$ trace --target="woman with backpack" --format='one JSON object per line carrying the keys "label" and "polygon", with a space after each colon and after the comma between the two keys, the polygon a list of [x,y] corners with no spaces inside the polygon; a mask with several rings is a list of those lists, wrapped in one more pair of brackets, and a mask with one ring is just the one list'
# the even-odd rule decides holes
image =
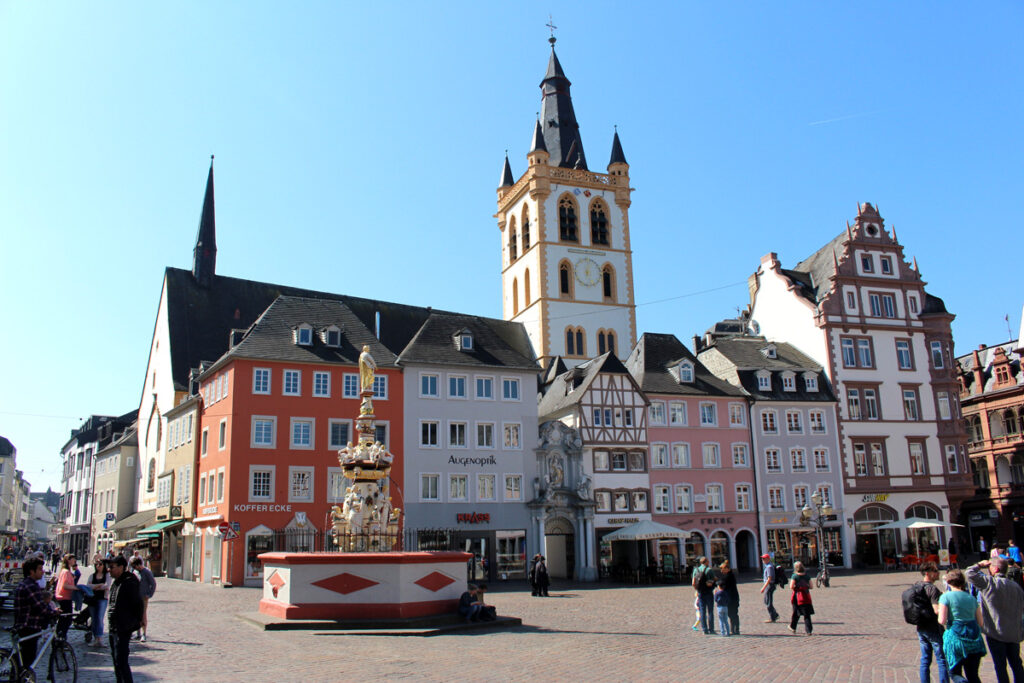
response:
{"label": "woman with backpack", "polygon": [[802,562],[796,561],[793,567],[793,574],[790,580],[790,587],[792,591],[791,603],[793,608],[791,620],[789,627],[790,632],[795,634],[800,615],[804,617],[806,634],[812,636],[813,628],[811,617],[814,613],[810,591],[812,582],[806,573]]}
{"label": "woman with backpack", "polygon": [[953,569],[946,573],[945,581],[949,590],[939,598],[938,622],[947,628],[943,635],[943,649],[950,673],[954,676],[962,676],[970,683],[982,683],[978,673],[982,657],[986,654],[986,646],[980,628],[982,621],[982,610],[976,599],[965,590],[967,583],[962,570]]}

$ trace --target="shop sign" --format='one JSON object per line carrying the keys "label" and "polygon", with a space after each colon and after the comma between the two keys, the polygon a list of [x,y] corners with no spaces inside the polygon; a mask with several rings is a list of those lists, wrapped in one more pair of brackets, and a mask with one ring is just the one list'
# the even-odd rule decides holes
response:
{"label": "shop sign", "polygon": [[478,513],[475,512],[471,513],[457,513],[457,522],[460,523],[476,524],[483,523],[490,523],[490,517],[489,513]]}
{"label": "shop sign", "polygon": [[475,457],[458,457],[453,455],[449,457],[448,464],[460,465],[465,466],[477,465],[482,467],[488,465],[497,465],[495,456]]}
{"label": "shop sign", "polygon": [[204,515],[217,514],[218,512],[218,506],[210,506],[202,509],[200,514]]}
{"label": "shop sign", "polygon": [[767,523],[774,524],[785,524],[790,521],[785,517],[778,517],[776,518],[770,518]]}
{"label": "shop sign", "polygon": [[[685,518],[676,522],[675,525],[681,528],[696,525],[704,526],[727,525],[733,524],[732,517],[706,517],[702,518]],[[773,519],[771,523],[780,523]],[[781,522],[785,522],[788,520],[782,519]]]}
{"label": "shop sign", "polygon": [[[233,509],[236,512],[292,512],[292,505],[276,504],[236,504]],[[216,513],[216,508],[213,508],[213,512]],[[206,508],[203,513],[206,514]]]}
{"label": "shop sign", "polygon": [[182,515],[182,510],[181,506],[172,506],[170,509],[170,518],[180,518]]}
{"label": "shop sign", "polygon": [[607,521],[608,524],[631,524],[639,522],[639,518],[609,518]]}
{"label": "shop sign", "polygon": [[884,493],[878,494],[866,494],[862,496],[862,502],[866,503],[871,502],[885,502],[888,498],[890,494]]}

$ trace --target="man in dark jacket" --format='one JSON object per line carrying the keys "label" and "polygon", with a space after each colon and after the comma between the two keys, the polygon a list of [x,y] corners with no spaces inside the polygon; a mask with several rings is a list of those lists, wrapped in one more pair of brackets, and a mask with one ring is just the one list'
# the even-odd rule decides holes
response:
{"label": "man in dark jacket", "polygon": [[139,590],[139,581],[127,567],[127,560],[119,554],[111,563],[110,572],[113,579],[113,584],[110,590],[108,610],[109,639],[113,660],[116,683],[132,683],[133,679],[128,659],[129,655],[129,645],[132,634],[141,624],[143,605]]}

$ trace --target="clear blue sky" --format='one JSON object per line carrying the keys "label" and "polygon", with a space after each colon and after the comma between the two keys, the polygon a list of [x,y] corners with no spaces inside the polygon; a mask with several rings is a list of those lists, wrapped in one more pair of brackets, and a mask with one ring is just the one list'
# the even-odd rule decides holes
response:
{"label": "clear blue sky", "polygon": [[[0,432],[19,448],[19,463],[36,490],[59,486],[59,450],[81,418],[137,408],[164,268],[190,266],[209,157],[216,153],[218,273],[500,317],[500,238],[493,215],[503,152],[508,148],[515,175],[522,173],[548,54],[548,12],[558,26],[558,54],[570,80],[590,167],[603,171],[617,123],[635,187],[631,215],[639,330],[674,333],[684,340],[747,304],[746,279],[769,250],[790,267],[840,232],[862,201],[876,202],[935,294],[957,315],[954,330],[958,352],[1008,339],[1006,313],[1016,337],[1022,304],[1019,276],[1022,133],[1022,7],[1021,3],[885,2],[843,3],[367,3],[305,2],[55,3],[0,0],[0,321]],[[357,249],[373,251],[372,279],[360,277]]]}

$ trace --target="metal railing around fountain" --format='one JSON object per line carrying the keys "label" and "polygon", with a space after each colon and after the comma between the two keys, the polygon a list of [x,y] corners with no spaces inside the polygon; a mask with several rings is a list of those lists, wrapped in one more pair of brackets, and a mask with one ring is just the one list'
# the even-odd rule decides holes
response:
{"label": "metal railing around fountain", "polygon": [[396,551],[436,551],[459,550],[456,529],[412,529],[396,533],[371,533],[355,534],[345,533],[339,534],[331,530],[325,531],[313,529],[290,528],[276,530],[271,533],[270,547],[263,551],[286,552],[379,552],[391,550]]}

